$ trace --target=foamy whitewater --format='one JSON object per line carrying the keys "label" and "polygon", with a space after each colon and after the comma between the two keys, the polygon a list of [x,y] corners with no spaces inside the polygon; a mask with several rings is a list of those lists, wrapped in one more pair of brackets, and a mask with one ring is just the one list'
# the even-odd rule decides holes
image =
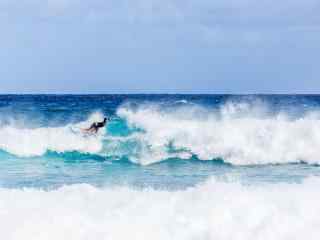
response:
{"label": "foamy whitewater", "polygon": [[[320,235],[320,209],[318,204],[320,181],[320,96],[281,96],[177,95],[95,95],[87,96],[1,95],[0,100],[0,211],[1,235],[3,239],[300,239],[318,239]],[[89,134],[82,131],[96,121],[100,121],[105,117],[110,117],[108,125],[96,134]]]}

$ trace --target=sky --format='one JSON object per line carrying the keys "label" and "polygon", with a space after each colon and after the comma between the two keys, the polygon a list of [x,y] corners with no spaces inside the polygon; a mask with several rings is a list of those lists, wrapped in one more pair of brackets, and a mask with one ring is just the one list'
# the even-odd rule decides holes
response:
{"label": "sky", "polygon": [[320,93],[320,0],[315,0],[227,0],[59,0],[0,0],[0,93],[196,93]]}

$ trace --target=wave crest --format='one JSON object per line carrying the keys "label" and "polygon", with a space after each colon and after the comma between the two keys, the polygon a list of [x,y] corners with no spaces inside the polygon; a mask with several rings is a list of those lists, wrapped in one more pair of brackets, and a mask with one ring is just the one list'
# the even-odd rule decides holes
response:
{"label": "wave crest", "polygon": [[[206,109],[198,106],[192,107],[183,107],[171,109],[164,109],[156,105],[146,105],[135,108],[124,106],[117,111],[119,115],[127,120],[129,125],[143,129],[139,141],[145,144],[147,151],[141,153],[139,161],[142,164],[147,164],[174,156],[182,158],[188,158],[193,155],[202,160],[208,160],[221,158],[226,162],[237,165],[288,163],[304,161],[310,163],[320,163],[320,121],[318,112],[311,112],[297,118],[293,118],[285,113],[275,113],[271,114],[267,106],[260,103],[252,105],[245,103],[228,103],[217,109]],[[171,146],[176,152],[168,151]]]}
{"label": "wave crest", "polygon": [[197,104],[167,107],[157,104],[124,105],[118,108],[117,113],[118,117],[108,124],[108,133],[102,132],[96,136],[85,136],[72,129],[88,127],[93,121],[99,121],[103,116],[99,113],[92,114],[86,122],[54,128],[19,129],[11,125],[0,127],[0,149],[22,157],[44,155],[47,151],[62,152],[68,152],[77,151],[81,153],[91,153],[118,159],[122,157],[139,164],[146,165],[172,158],[189,159],[193,157],[202,160],[222,159],[226,162],[236,165],[269,164],[278,164],[302,162],[313,164],[320,164],[320,115],[318,111],[307,112],[294,117],[285,112],[272,112],[268,106],[261,102],[249,103],[242,102],[236,103],[230,102],[215,108],[206,108]]}
{"label": "wave crest", "polygon": [[84,136],[79,129],[88,126],[91,122],[101,118],[99,112],[91,115],[87,121],[72,125],[71,124],[63,127],[52,127],[50,128],[46,127],[29,129],[31,128],[17,128],[11,125],[0,127],[0,148],[5,151],[18,156],[23,157],[40,156],[44,154],[48,151],[62,152],[75,151],[90,153],[98,153],[102,148],[102,135],[90,136],[91,135]]}

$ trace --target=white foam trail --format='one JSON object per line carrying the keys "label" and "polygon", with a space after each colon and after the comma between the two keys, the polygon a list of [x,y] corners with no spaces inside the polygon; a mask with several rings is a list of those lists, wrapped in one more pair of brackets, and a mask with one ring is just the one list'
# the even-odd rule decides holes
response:
{"label": "white foam trail", "polygon": [[[26,128],[17,128],[11,125],[0,128],[0,148],[3,150],[15,155],[25,157],[44,155],[48,150],[59,152],[74,151],[89,153],[98,153],[102,148],[102,135],[97,135],[91,136],[82,134],[80,129],[87,127],[94,121],[98,121],[102,118],[100,113],[96,113],[91,115],[87,121],[74,125],[68,125],[64,127],[59,127],[51,128],[47,127],[30,129]],[[73,129],[73,127],[79,130],[76,133]]]}
{"label": "white foam trail", "polygon": [[129,106],[123,106],[118,111],[118,115],[126,119],[130,125],[144,129],[146,133],[142,133],[139,140],[146,146],[145,150],[137,161],[142,164],[148,164],[172,157],[173,154],[168,154],[167,147],[170,143],[177,149],[182,149],[177,156],[181,157],[182,152],[187,158],[191,153],[203,160],[209,160],[217,158],[222,158],[227,162],[238,165],[280,163],[288,163],[304,161],[310,163],[320,163],[320,120],[318,112],[306,114],[300,118],[292,119],[284,113],[268,114],[268,106],[258,103],[252,105],[244,103],[230,103],[223,106],[218,110],[211,110],[198,107],[182,107],[169,110],[165,110],[158,106],[145,105],[134,109]]}
{"label": "white foam trail", "polygon": [[179,100],[175,102],[178,103],[187,104],[188,102],[189,101],[182,99],[184,100]]}
{"label": "white foam trail", "polygon": [[260,186],[245,186],[235,183],[220,183],[212,180],[203,185],[183,191],[170,192],[166,191],[146,190],[142,191],[126,188],[100,189],[87,185],[75,185],[48,192],[34,189],[16,190],[0,189],[0,211],[1,239],[20,240],[30,239],[37,240],[65,240],[106,239],[119,240],[158,239],[187,240],[191,239],[244,240],[263,240],[302,239],[315,240],[319,239],[320,219],[320,206],[318,202],[319,197],[320,179],[308,179],[303,184],[283,184]]}

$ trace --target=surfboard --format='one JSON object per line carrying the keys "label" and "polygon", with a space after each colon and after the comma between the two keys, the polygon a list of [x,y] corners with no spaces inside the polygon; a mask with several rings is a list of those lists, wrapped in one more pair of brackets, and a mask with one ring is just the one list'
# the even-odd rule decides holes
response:
{"label": "surfboard", "polygon": [[88,137],[93,136],[96,134],[92,132],[87,132],[80,128],[75,126],[70,126],[70,131],[74,134],[78,135],[82,137]]}

